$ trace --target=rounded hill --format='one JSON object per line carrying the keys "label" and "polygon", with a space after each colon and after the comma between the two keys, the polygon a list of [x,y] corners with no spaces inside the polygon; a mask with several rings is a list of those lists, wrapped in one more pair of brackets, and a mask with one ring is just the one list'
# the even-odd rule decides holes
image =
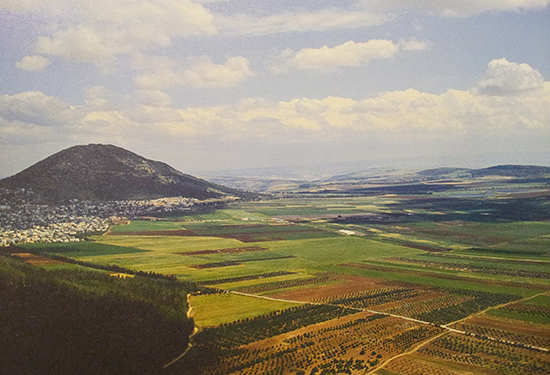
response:
{"label": "rounded hill", "polygon": [[0,188],[32,190],[38,200],[46,202],[60,202],[74,199],[100,201],[138,199],[151,199],[163,197],[181,196],[201,199],[218,198],[230,195],[233,196],[246,197],[249,193],[214,184],[181,172],[162,162],[150,160],[122,148],[112,145],[90,144],[71,147],[54,154],[17,174],[0,181]]}

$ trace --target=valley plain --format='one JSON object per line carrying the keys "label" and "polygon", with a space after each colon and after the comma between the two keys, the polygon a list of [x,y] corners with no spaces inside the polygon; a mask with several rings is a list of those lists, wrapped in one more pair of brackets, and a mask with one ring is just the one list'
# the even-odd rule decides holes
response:
{"label": "valley plain", "polygon": [[[345,181],[306,185],[253,201],[236,201],[223,207],[151,217],[112,227],[106,234],[90,236],[87,242],[60,244],[27,244],[18,246],[16,251],[57,258],[63,267],[116,266],[136,272],[161,274],[200,286],[189,297],[189,313],[198,329],[184,355],[162,371],[177,374],[266,374],[376,374],[380,375],[435,374],[546,374],[550,369],[550,235],[548,179],[507,176],[461,176],[455,171],[443,171],[455,175],[438,175],[425,181]],[[43,264],[45,268],[62,267],[58,264]]]}

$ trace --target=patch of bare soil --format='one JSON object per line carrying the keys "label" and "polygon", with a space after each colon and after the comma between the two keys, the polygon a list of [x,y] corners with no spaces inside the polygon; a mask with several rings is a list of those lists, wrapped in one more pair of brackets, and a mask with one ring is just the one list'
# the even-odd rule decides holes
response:
{"label": "patch of bare soil", "polygon": [[54,260],[46,257],[33,254],[29,253],[12,253],[12,255],[22,259],[27,263],[37,266],[49,265],[53,265],[66,264],[66,263],[58,260]]}

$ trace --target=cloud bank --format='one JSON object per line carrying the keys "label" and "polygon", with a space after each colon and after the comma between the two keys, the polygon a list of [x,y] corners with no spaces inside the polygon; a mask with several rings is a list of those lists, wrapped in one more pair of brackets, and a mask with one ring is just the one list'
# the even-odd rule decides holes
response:
{"label": "cloud bank", "polygon": [[114,109],[103,110],[93,105],[109,96],[100,86],[87,90],[90,101],[81,106],[74,106],[40,92],[27,92],[15,95],[0,96],[0,133],[4,143],[21,141],[20,135],[14,138],[14,134],[28,134],[29,129],[39,130],[39,136],[83,139],[101,137],[107,139],[112,136],[138,140],[152,135],[170,138],[170,142],[190,142],[213,137],[221,139],[260,139],[283,142],[293,137],[304,136],[320,139],[334,139],[348,136],[391,140],[397,137],[413,139],[452,139],[480,134],[499,136],[504,133],[524,132],[547,138],[550,130],[550,113],[545,109],[550,93],[550,83],[544,81],[538,72],[526,64],[512,63],[502,59],[489,62],[486,73],[470,91],[451,90],[439,95],[422,92],[412,89],[384,93],[360,100],[337,97],[318,99],[299,98],[288,101],[275,102],[259,98],[242,100],[234,105],[203,107],[171,108],[172,100],[169,95],[158,90],[138,90],[129,98],[126,110]]}

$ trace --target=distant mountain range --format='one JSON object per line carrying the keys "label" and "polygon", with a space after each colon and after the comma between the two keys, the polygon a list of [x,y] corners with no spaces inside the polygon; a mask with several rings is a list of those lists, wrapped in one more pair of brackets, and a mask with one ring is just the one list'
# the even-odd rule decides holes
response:
{"label": "distant mountain range", "polygon": [[550,167],[523,165],[501,165],[485,168],[476,169],[464,168],[455,168],[445,167],[418,171],[417,170],[376,167],[349,173],[337,174],[321,178],[296,177],[288,175],[270,176],[266,174],[250,175],[251,174],[241,176],[234,174],[211,176],[207,177],[210,181],[240,189],[269,192],[280,192],[301,191],[313,189],[317,189],[321,186],[340,184],[345,185],[373,184],[377,185],[384,184],[413,184],[440,180],[473,179],[492,176],[505,179],[509,178],[524,182],[539,182],[548,183],[550,179]]}
{"label": "distant mountain range", "polygon": [[546,182],[550,176],[550,167],[521,165],[502,165],[479,169],[457,168],[440,168],[417,171],[381,168],[372,168],[359,172],[338,174],[320,179],[296,178],[288,178],[272,176],[215,176],[207,177],[211,182],[183,173],[162,162],[150,160],[122,148],[112,145],[90,144],[75,146],[61,151],[43,160],[13,176],[0,180],[0,189],[32,191],[33,201],[48,203],[57,203],[73,199],[97,201],[144,199],[179,196],[202,199],[236,196],[243,198],[255,198],[258,194],[243,190],[252,190],[260,192],[291,191],[303,190],[329,184],[408,184],[417,182],[449,179],[476,178],[490,176],[510,177],[520,179],[538,179],[543,178]]}
{"label": "distant mountain range", "polygon": [[99,201],[139,199],[151,199],[165,197],[181,196],[201,199],[216,198],[227,196],[252,197],[250,193],[211,183],[201,179],[182,173],[162,162],[150,160],[117,146],[97,144],[75,146],[61,151],[41,161],[13,176],[0,180],[0,188],[9,189],[23,189],[32,190],[36,199],[46,203],[56,203],[73,199]]}
{"label": "distant mountain range", "polygon": [[501,165],[479,169],[453,168],[440,168],[421,171],[416,174],[424,176],[440,177],[454,173],[469,174],[473,177],[497,176],[508,177],[514,177],[523,178],[527,177],[531,178],[540,177],[550,174],[550,167],[526,165]]}

